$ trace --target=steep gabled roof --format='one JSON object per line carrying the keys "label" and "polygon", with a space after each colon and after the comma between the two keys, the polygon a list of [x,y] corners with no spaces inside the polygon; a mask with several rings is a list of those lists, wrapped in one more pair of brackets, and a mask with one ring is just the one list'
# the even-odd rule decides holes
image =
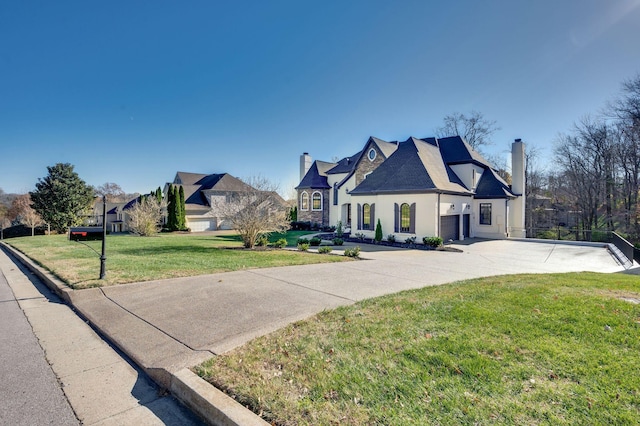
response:
{"label": "steep gabled roof", "polygon": [[491,164],[485,159],[466,142],[459,136],[451,136],[453,137],[440,138],[436,140],[438,144],[443,158],[446,163],[450,165],[466,163],[473,163],[485,167],[491,167]]}
{"label": "steep gabled roof", "polygon": [[479,199],[514,198],[520,194],[514,194],[511,190],[509,186],[492,168],[488,167],[484,171],[476,188],[475,198]]}
{"label": "steep gabled roof", "polygon": [[312,165],[296,189],[310,188],[317,189],[326,189],[330,187],[327,181],[327,172],[336,166],[336,163],[331,163],[315,160]]}
{"label": "steep gabled roof", "polygon": [[443,160],[438,147],[422,140],[414,138],[410,138],[406,141],[398,144],[396,149],[391,156],[369,175],[355,188],[349,193],[353,195],[362,194],[385,193],[428,192],[438,191],[458,193],[470,193],[457,176]]}

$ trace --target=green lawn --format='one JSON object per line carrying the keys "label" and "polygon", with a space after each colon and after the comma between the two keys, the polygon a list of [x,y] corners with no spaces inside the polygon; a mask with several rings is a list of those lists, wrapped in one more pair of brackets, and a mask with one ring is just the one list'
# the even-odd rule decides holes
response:
{"label": "green lawn", "polygon": [[276,425],[309,425],[524,424],[639,424],[640,416],[640,306],[622,299],[640,299],[640,281],[636,275],[573,274],[501,276],[421,289],[370,300],[317,315],[306,321],[298,322],[201,365],[195,371]]}
{"label": "green lawn", "polygon": [[[106,280],[99,280],[99,255],[83,244],[71,241],[64,235],[40,236],[15,238],[4,240],[46,267],[73,288],[82,288],[151,280],[239,270],[244,269],[344,261],[348,259],[340,256],[322,256],[317,254],[286,250],[242,249],[241,239],[236,235],[160,234],[154,237],[139,237],[131,235],[107,235],[106,263],[107,275]],[[101,249],[101,241],[91,241],[86,243],[99,253]],[[294,245],[299,232],[286,236]]]}

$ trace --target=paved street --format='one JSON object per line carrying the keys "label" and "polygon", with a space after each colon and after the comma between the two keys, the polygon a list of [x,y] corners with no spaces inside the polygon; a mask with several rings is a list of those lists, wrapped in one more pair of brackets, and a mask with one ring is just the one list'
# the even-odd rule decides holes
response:
{"label": "paved street", "polygon": [[69,425],[81,423],[85,425],[199,425],[200,421],[172,397],[161,393],[155,384],[104,341],[80,318],[54,295],[29,272],[14,263],[4,252],[0,250],[0,376],[3,382],[0,388],[0,425]]}
{"label": "paved street", "polygon": [[79,423],[64,394],[56,377],[46,359],[44,353],[32,331],[31,327],[13,294],[3,274],[0,274],[0,375],[2,382],[0,389],[0,425],[71,425]]}

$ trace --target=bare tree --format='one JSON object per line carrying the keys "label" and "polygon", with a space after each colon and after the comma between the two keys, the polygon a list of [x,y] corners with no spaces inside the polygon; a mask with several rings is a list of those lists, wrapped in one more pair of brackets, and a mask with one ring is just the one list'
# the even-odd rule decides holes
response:
{"label": "bare tree", "polygon": [[4,214],[0,212],[0,239],[4,239],[4,229],[9,227],[11,226],[11,222]]}
{"label": "bare tree", "polygon": [[34,236],[35,234],[35,227],[39,226],[43,224],[43,220],[42,219],[35,210],[29,207],[28,211],[25,211],[22,217],[21,223],[31,228],[31,235]]}
{"label": "bare tree", "polygon": [[603,121],[585,117],[580,122],[575,124],[572,134],[560,134],[555,150],[556,161],[562,171],[568,186],[578,208],[582,213],[583,229],[590,230],[599,226],[599,209],[604,201],[606,211],[605,216],[606,225],[608,230],[613,229],[612,212],[613,191],[614,187],[612,134],[608,125]]}
{"label": "bare tree", "polygon": [[527,234],[530,238],[536,235],[536,230],[542,226],[542,221],[545,217],[544,210],[547,207],[545,201],[549,199],[544,194],[548,184],[548,176],[542,168],[538,164],[539,151],[537,147],[531,145],[527,147],[525,166],[525,193],[526,197],[525,218]]}
{"label": "bare tree", "polygon": [[499,128],[496,121],[486,119],[483,114],[477,111],[472,111],[468,116],[459,112],[455,112],[444,117],[442,127],[437,128],[435,132],[437,137],[461,136],[473,149],[478,150],[484,146],[492,144],[491,137]]}
{"label": "bare tree", "polygon": [[277,192],[277,186],[264,177],[258,176],[244,180],[246,185],[243,190],[231,192],[225,197],[219,197],[215,202],[214,208],[222,218],[229,220],[235,230],[240,234],[245,248],[253,248],[260,236],[275,232],[281,232],[289,228],[288,214],[289,208]]}
{"label": "bare tree", "polygon": [[7,212],[7,218],[15,223],[20,223],[31,228],[31,232],[32,236],[35,235],[35,227],[43,224],[43,221],[39,214],[32,208],[30,193],[18,195],[13,201]]}
{"label": "bare tree", "polygon": [[633,78],[622,83],[622,93],[613,101],[608,104],[607,115],[615,120],[618,138],[615,146],[615,150],[619,168],[620,179],[621,217],[621,224],[624,231],[634,234],[636,238],[640,238],[640,209],[639,198],[640,176],[640,74]]}
{"label": "bare tree", "polygon": [[162,212],[161,206],[155,196],[143,196],[127,211],[129,219],[128,227],[130,231],[141,236],[151,236],[157,234],[160,229],[161,224]]}
{"label": "bare tree", "polygon": [[107,182],[95,188],[96,194],[100,196],[106,196],[109,202],[125,202],[125,193],[119,185],[114,183]]}

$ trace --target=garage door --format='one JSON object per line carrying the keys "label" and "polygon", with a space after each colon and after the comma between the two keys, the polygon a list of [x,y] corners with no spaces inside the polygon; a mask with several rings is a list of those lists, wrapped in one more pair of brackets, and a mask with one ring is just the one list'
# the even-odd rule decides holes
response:
{"label": "garage door", "polygon": [[440,228],[441,232],[441,236],[444,242],[451,240],[459,240],[459,215],[454,215],[450,216],[441,216],[441,226]]}
{"label": "garage door", "polygon": [[216,230],[216,219],[208,219],[204,220],[200,219],[192,219],[188,221],[187,225],[191,230],[193,232],[200,232],[205,231]]}

